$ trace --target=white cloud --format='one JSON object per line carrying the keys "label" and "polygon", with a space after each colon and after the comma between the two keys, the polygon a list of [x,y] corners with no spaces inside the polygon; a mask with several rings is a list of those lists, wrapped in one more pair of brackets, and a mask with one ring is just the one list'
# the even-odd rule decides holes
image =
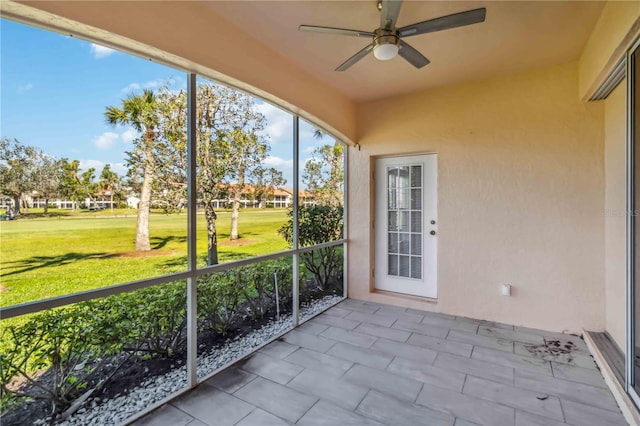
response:
{"label": "white cloud", "polygon": [[136,83],[132,83],[122,89],[121,90],[122,93],[127,94],[131,92],[133,92],[140,89],[141,88],[140,84]]}
{"label": "white cloud", "polygon": [[[95,173],[96,178],[99,178],[99,176],[107,162],[99,160],[89,159],[80,159],[79,162],[79,166],[82,171],[86,171],[90,168],[94,168],[96,172]],[[126,166],[122,163],[115,163],[109,162],[112,170],[121,176],[125,176],[127,172]]]}
{"label": "white cloud", "polygon": [[79,166],[82,171],[85,171],[89,169],[89,168],[93,168],[99,172],[100,172],[106,163],[102,161],[98,160],[86,159],[81,159],[83,160],[79,160]]}
{"label": "white cloud", "polygon": [[107,57],[116,52],[116,51],[110,48],[93,43],[92,42],[90,49],[91,52],[95,59],[101,59]]}
{"label": "white cloud", "polygon": [[122,177],[126,176],[128,170],[125,164],[123,163],[110,163],[111,165],[111,170],[112,170]]}
{"label": "white cloud", "polygon": [[266,122],[264,133],[270,137],[271,143],[277,144],[280,143],[291,143],[293,130],[293,119],[291,114],[267,103],[258,102],[255,107],[257,111],[265,116]]}
{"label": "white cloud", "polygon": [[284,159],[280,157],[274,156],[268,156],[264,161],[265,165],[279,169],[293,169],[293,160]]}
{"label": "white cloud", "polygon": [[126,94],[137,91],[141,89],[154,89],[167,86],[170,90],[175,91],[182,89],[185,89],[185,80],[180,77],[171,77],[169,78],[160,78],[140,83],[141,82],[135,82],[131,83],[127,86],[125,88],[121,89],[121,93]]}
{"label": "white cloud", "polygon": [[93,139],[93,143],[95,147],[101,150],[107,150],[113,148],[120,141],[126,144],[130,144],[133,140],[139,136],[139,133],[132,128],[126,128],[121,133],[109,132],[111,131],[105,132],[98,136]]}
{"label": "white cloud", "polygon": [[94,138],[93,143],[95,147],[102,150],[106,150],[111,148],[116,145],[120,136],[116,133],[112,132],[106,132]]}
{"label": "white cloud", "polygon": [[34,87],[32,83],[26,83],[28,84],[18,86],[18,90],[17,88],[18,93],[23,93],[29,91]]}
{"label": "white cloud", "polygon": [[157,79],[155,80],[148,81],[142,84],[143,87],[148,89],[152,89],[157,88],[165,84],[166,83],[171,86],[171,80],[167,81],[162,79]]}
{"label": "white cloud", "polygon": [[127,143],[131,143],[137,136],[138,138],[138,132],[133,129],[129,128],[129,129],[123,132],[120,136],[123,142]]}

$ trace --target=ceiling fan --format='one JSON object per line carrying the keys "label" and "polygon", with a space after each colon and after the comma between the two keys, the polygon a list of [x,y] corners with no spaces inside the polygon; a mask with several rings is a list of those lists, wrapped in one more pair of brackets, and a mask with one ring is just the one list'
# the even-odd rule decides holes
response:
{"label": "ceiling fan", "polygon": [[372,43],[368,45],[337,67],[335,71],[345,71],[373,51],[374,56],[379,60],[389,60],[399,55],[416,68],[422,68],[430,62],[426,57],[401,39],[407,37],[479,23],[485,21],[486,9],[480,8],[453,14],[397,28],[396,23],[403,0],[379,0],[377,4],[378,9],[381,13],[380,27],[372,32],[311,25],[300,25],[299,30],[303,31],[361,37],[372,37]]}

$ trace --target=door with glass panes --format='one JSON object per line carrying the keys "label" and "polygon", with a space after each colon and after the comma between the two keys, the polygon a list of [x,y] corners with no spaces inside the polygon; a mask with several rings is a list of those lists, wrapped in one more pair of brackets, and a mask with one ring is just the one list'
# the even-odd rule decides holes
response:
{"label": "door with glass panes", "polygon": [[375,252],[374,279],[376,289],[431,298],[437,298],[437,154],[432,154],[376,159],[375,164],[375,216],[374,220]]}

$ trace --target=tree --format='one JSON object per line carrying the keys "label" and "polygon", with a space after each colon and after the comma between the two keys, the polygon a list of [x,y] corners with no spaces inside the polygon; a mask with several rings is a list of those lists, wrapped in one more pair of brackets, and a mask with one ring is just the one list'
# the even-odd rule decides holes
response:
{"label": "tree", "polygon": [[0,193],[12,198],[14,202],[14,210],[16,214],[20,213],[22,197],[24,193],[33,189],[33,184],[32,180],[37,163],[37,159],[41,155],[41,151],[37,148],[25,145],[15,139],[2,138],[0,141]]}
{"label": "tree", "polygon": [[233,190],[231,224],[230,239],[235,240],[239,239],[238,230],[240,200],[245,189],[245,182],[248,176],[252,175],[262,168],[261,164],[266,157],[269,147],[268,142],[259,134],[264,128],[264,116],[254,109],[254,102],[250,97],[235,91],[230,97],[233,101],[232,116],[230,116],[233,128],[228,135],[230,139],[229,150],[229,158],[231,162],[231,174],[236,183]]}
{"label": "tree", "polygon": [[120,178],[117,173],[111,170],[111,164],[106,164],[103,169],[100,175],[100,180],[98,186],[103,193],[108,193],[110,197],[110,209],[112,213],[114,209],[113,205],[115,192],[117,191],[120,182]]}
{"label": "tree", "polygon": [[94,181],[95,177],[95,168],[90,168],[80,174],[79,187],[80,193],[83,198],[89,200],[87,207],[91,206],[93,204],[93,198],[95,194],[97,187]]}
{"label": "tree", "polygon": [[[246,183],[261,168],[268,151],[268,145],[264,137],[259,134],[264,127],[264,117],[255,110],[253,101],[250,97],[235,90],[209,83],[200,83],[196,91],[197,189],[198,201],[203,205],[207,226],[208,245],[207,262],[212,265],[218,263],[216,202],[231,192],[234,202],[233,220],[235,228],[231,238],[238,237],[237,227],[240,197]],[[125,114],[130,98],[123,100],[123,109],[111,108],[107,110],[110,122],[133,124],[136,116],[138,124],[133,126],[143,134],[142,138],[134,142],[135,149],[127,153],[128,176],[134,188],[140,185],[140,193],[145,195],[145,182],[149,181],[148,198],[163,206],[166,211],[183,206],[186,201],[186,166],[187,140],[186,135],[187,97],[185,92],[161,88],[154,93],[153,102],[145,103],[145,109],[136,102],[130,113]],[[142,113],[148,107],[154,110]],[[145,197],[141,194],[141,206]]]}
{"label": "tree", "polygon": [[158,99],[160,106],[160,115],[162,119],[162,124],[159,128],[159,134],[156,141],[155,152],[156,158],[161,166],[157,168],[153,188],[153,204],[161,206],[166,213],[182,210],[187,204],[187,153],[186,122],[187,116],[186,93],[182,91],[174,92],[165,87],[158,90]]}
{"label": "tree", "polygon": [[44,214],[48,214],[48,208],[49,200],[59,194],[62,182],[62,169],[63,161],[59,160],[54,157],[41,152],[38,156],[31,178],[35,189],[45,199],[44,208]]}
{"label": "tree", "polygon": [[87,199],[92,200],[96,187],[94,182],[95,174],[95,168],[90,168],[83,172],[80,169],[78,160],[69,161],[64,158],[61,163],[61,183],[60,190],[61,194],[73,202],[73,212],[78,208],[78,203]]}
{"label": "tree", "polygon": [[77,204],[81,199],[80,180],[79,176],[80,172],[79,164],[78,160],[69,161],[63,158],[61,166],[61,184],[60,191],[63,196],[71,201],[72,201],[72,209],[74,212],[77,208]]}
{"label": "tree", "polygon": [[253,191],[252,195],[254,200],[258,202],[259,208],[265,208],[269,197],[274,195],[275,189],[286,185],[286,180],[283,176],[282,172],[274,168],[259,168],[253,172],[253,181],[252,183]]}
{"label": "tree", "polygon": [[141,162],[143,176],[137,218],[135,247],[136,251],[147,251],[151,250],[149,236],[149,221],[152,185],[156,166],[155,162],[154,149],[159,121],[159,104],[154,91],[145,89],[141,94],[132,94],[123,99],[121,107],[110,106],[106,108],[105,115],[107,123],[114,125],[123,124],[130,125],[136,130],[141,133],[142,137],[134,141]]}
{"label": "tree", "polygon": [[196,132],[197,136],[198,196],[203,204],[205,216],[207,223],[207,237],[208,241],[207,262],[210,265],[218,264],[217,235],[217,215],[215,209],[215,200],[219,200],[223,192],[227,189],[228,185],[224,185],[224,179],[229,173],[229,162],[228,157],[230,140],[226,137],[224,123],[231,114],[230,107],[224,100],[223,96],[219,96],[213,84],[199,84],[197,91],[197,103]]}
{"label": "tree", "polygon": [[326,144],[314,150],[311,158],[305,165],[302,179],[309,191],[314,194],[315,199],[318,204],[335,205],[343,205],[343,199],[344,172],[343,168],[344,146],[342,143],[336,141],[333,145]]}

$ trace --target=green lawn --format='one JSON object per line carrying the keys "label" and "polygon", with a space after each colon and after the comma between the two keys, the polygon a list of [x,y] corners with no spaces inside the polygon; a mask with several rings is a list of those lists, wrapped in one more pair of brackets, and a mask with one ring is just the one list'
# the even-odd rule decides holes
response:
{"label": "green lawn", "polygon": [[[34,210],[18,220],[0,222],[0,306],[6,306],[181,271],[186,269],[187,214],[162,215],[151,214],[150,229],[152,251],[142,254],[134,251],[136,213],[129,210],[110,211],[74,213],[53,209],[48,217]],[[220,262],[225,262],[288,249],[287,244],[277,231],[287,220],[286,210],[258,209],[241,210],[239,230],[241,239],[233,243],[228,240],[230,228],[230,212],[219,212],[217,224]],[[198,229],[197,248],[199,265],[205,266],[207,245],[206,222],[203,215],[198,215]]]}

